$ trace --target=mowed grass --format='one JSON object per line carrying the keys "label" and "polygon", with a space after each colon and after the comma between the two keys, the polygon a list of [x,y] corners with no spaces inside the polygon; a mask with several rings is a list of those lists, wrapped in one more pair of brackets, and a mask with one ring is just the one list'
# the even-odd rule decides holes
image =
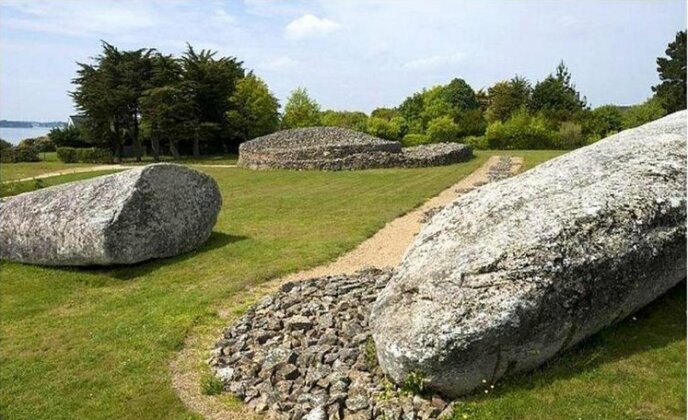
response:
{"label": "mowed grass", "polygon": [[[247,288],[284,273],[323,263],[355,246],[389,221],[479,167],[491,154],[523,155],[526,169],[563,153],[559,151],[479,151],[470,163],[440,168],[327,173],[323,172],[254,172],[241,169],[201,168],[216,178],[223,192],[224,205],[211,240],[200,251],[177,258],[112,269],[54,269],[1,263],[0,294],[0,418],[194,418],[180,403],[170,386],[169,365],[191,329],[223,324],[215,313],[220,308],[239,313],[246,309],[243,301]],[[461,400],[455,412],[456,419],[527,419],[590,418],[623,419],[685,418],[685,285],[681,285],[635,316],[600,333],[534,373],[513,377]]]}
{"label": "mowed grass", "polygon": [[75,173],[46,178],[12,182],[0,184],[0,197],[5,197],[36,190],[42,188],[48,187],[65,183],[88,179],[98,176],[119,172],[115,170],[104,170],[102,171],[98,171]]}
{"label": "mowed grass", "polygon": [[[71,169],[78,168],[98,166],[102,164],[78,163],[62,163],[57,157],[56,152],[48,152],[38,154],[42,161],[36,162],[6,163],[0,164],[0,182],[17,180],[27,178],[32,178],[37,176],[55,172],[68,171]],[[163,156],[161,161],[188,164],[217,165],[231,165],[236,164],[237,156],[232,154],[227,155],[209,156],[205,156],[198,158],[194,158],[190,156],[184,156],[178,160],[173,160],[171,156]],[[154,162],[152,157],[146,155],[140,163],[131,158],[124,159],[123,165],[144,164],[149,164]]]}
{"label": "mowed grass", "polygon": [[16,180],[26,178],[30,178],[48,173],[69,170],[67,169],[95,166],[92,164],[83,164],[77,163],[67,164],[57,161],[42,161],[38,162],[4,163],[0,164],[0,182]]}
{"label": "mowed grass", "polygon": [[416,206],[479,167],[486,160],[487,154],[464,164],[428,169],[397,169],[345,172],[258,172],[235,168],[202,168],[218,181],[222,191],[224,204],[211,239],[199,251],[170,259],[117,268],[49,268],[9,263],[0,264],[0,323],[2,340],[0,344],[0,417],[9,419],[70,418],[186,418],[190,416],[171,388],[168,366],[192,327],[213,322],[217,308],[246,288],[287,272],[321,264],[352,248],[392,219]]}

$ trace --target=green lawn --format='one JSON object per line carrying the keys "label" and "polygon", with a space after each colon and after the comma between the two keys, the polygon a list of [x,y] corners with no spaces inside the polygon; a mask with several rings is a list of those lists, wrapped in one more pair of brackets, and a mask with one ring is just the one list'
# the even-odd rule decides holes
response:
{"label": "green lawn", "polygon": [[[215,312],[246,294],[246,288],[287,272],[321,264],[354,247],[393,218],[405,212],[477,168],[489,156],[500,152],[477,152],[477,158],[466,164],[424,169],[394,169],[347,172],[250,171],[238,168],[202,168],[219,182],[225,201],[212,237],[200,251],[178,257],[129,267],[102,269],[56,269],[1,262],[0,295],[0,418],[192,418],[170,387],[169,364],[191,330],[221,324]],[[457,409],[457,418],[685,418],[685,289],[682,285],[629,321],[607,330],[533,374],[504,381],[492,393],[470,396]],[[526,168],[562,153],[548,151],[508,152],[525,157]],[[237,313],[246,307],[238,303],[229,308]],[[54,183],[74,179],[65,176],[51,179]]]}
{"label": "green lawn", "polygon": [[[39,153],[42,160],[39,162],[29,162],[0,164],[0,181],[9,181],[33,177],[49,173],[63,171],[75,168],[97,166],[97,164],[79,163],[74,163],[66,164],[58,160],[55,152]],[[165,156],[161,159],[166,162],[174,162],[186,164],[219,165],[229,165],[236,164],[237,156],[229,154],[228,155],[208,156],[204,156],[200,158],[194,158],[190,156],[185,156],[175,162],[171,157]],[[152,157],[144,157],[143,163],[136,163],[134,159],[126,158],[123,163],[127,165],[138,164],[145,164],[153,163]]]}
{"label": "green lawn", "polygon": [[29,178],[48,173],[62,171],[66,169],[84,167],[95,166],[92,164],[81,164],[79,163],[67,164],[57,161],[41,161],[39,162],[5,163],[0,164],[0,181],[10,181],[25,178]]}
{"label": "green lawn", "polygon": [[286,171],[258,172],[235,168],[202,168],[217,179],[222,191],[224,204],[212,237],[200,251],[171,259],[146,263],[131,267],[103,269],[62,269],[3,263],[0,284],[0,320],[2,340],[0,344],[0,418],[185,418],[189,415],[170,387],[168,366],[192,326],[214,321],[215,309],[245,288],[286,272],[320,264],[350,249],[395,217],[407,211],[474,170],[484,162],[486,155],[465,164],[428,169],[399,169],[344,172],[296,172]]}

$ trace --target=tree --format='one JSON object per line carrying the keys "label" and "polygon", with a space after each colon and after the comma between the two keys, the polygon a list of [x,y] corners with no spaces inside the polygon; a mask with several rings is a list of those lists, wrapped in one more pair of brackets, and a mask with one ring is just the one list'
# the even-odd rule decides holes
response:
{"label": "tree", "polygon": [[563,61],[557,67],[555,76],[551,74],[543,80],[538,82],[533,89],[529,105],[530,110],[534,112],[542,112],[549,118],[559,121],[572,119],[577,112],[586,108],[586,102],[585,98],[581,99],[580,93],[575,88],[571,81],[571,75]]}
{"label": "tree", "polygon": [[402,116],[398,109],[391,108],[381,107],[372,111],[371,116],[372,117],[377,117],[382,118],[388,120],[390,120],[395,117]]}
{"label": "tree", "polygon": [[91,146],[85,142],[79,129],[73,126],[68,126],[63,128],[57,127],[51,129],[48,134],[48,137],[53,144],[57,147],[84,147]]}
{"label": "tree", "polygon": [[409,127],[409,132],[419,134],[423,132],[422,111],[423,113],[423,98],[422,93],[414,93],[414,94],[406,98],[398,108],[401,116],[405,118]]}
{"label": "tree", "polygon": [[488,89],[488,107],[486,113],[486,118],[489,122],[498,121],[506,121],[519,109],[527,106],[531,93],[532,89],[528,80],[517,75],[509,81],[504,81],[498,82]]}
{"label": "tree", "polygon": [[594,109],[590,113],[584,120],[584,131],[589,134],[599,138],[605,137],[623,129],[623,117],[621,112],[617,106],[611,105],[605,105]]}
{"label": "tree", "polygon": [[665,52],[668,57],[661,57],[657,58],[658,72],[661,83],[652,87],[653,91],[660,100],[667,113],[672,113],[686,108],[686,88],[687,84],[686,77],[686,30],[677,33],[674,41],[669,43]]}
{"label": "tree", "polygon": [[235,91],[229,100],[229,110],[226,115],[229,127],[240,136],[242,142],[257,137],[277,131],[279,125],[278,100],[271,94],[265,82],[251,72],[237,83]]}
{"label": "tree", "polygon": [[331,126],[347,128],[362,132],[366,132],[368,117],[365,113],[361,112],[325,110],[327,111],[322,112],[320,116],[320,121],[323,126]]}
{"label": "tree", "polygon": [[107,144],[116,156],[117,160],[121,161],[124,142],[129,138],[132,142],[137,157],[140,161],[142,151],[140,146],[139,129],[140,114],[138,101],[146,88],[152,73],[151,49],[142,49],[131,51],[121,51],[107,42],[102,42],[103,52],[94,58],[94,64],[78,63],[77,77],[73,81],[77,88],[71,94],[78,110],[86,116],[87,123],[85,134],[94,144]]}
{"label": "tree", "polygon": [[[191,45],[187,44],[187,49],[181,58],[182,78],[192,93],[198,113],[198,126],[192,137],[193,142],[192,149],[194,156],[200,156],[201,142],[212,151],[237,149],[242,135],[226,130],[227,126],[226,115],[230,108],[229,101],[235,90],[237,82],[244,77],[243,63],[234,57],[227,57],[215,58],[216,52],[208,50],[195,51]],[[224,130],[227,134],[226,138],[221,138],[221,134]]]}
{"label": "tree", "polygon": [[287,101],[284,114],[282,120],[282,127],[286,129],[291,128],[308,127],[320,125],[320,108],[318,104],[310,98],[306,89],[299,87],[293,91]]}
{"label": "tree", "polygon": [[479,104],[475,92],[465,80],[457,78],[455,78],[442,88],[442,97],[451,107],[457,110],[470,110],[479,108]]}
{"label": "tree", "polygon": [[180,159],[179,143],[193,137],[198,130],[199,122],[197,118],[199,114],[194,91],[186,81],[149,89],[140,100],[143,116],[149,125],[152,147],[155,160],[159,160],[161,141],[167,140],[170,151],[175,159]]}
{"label": "tree", "polygon": [[375,117],[371,116],[368,120],[366,130],[368,134],[388,140],[401,141],[408,131],[405,119],[399,116],[393,118],[389,120],[379,117]]}
{"label": "tree", "polygon": [[450,116],[443,116],[434,119],[428,124],[427,133],[429,139],[431,143],[458,141],[459,127]]}

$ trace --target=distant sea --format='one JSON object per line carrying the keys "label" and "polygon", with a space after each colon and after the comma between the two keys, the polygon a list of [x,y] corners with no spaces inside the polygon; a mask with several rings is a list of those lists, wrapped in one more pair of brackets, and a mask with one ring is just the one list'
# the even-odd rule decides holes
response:
{"label": "distant sea", "polygon": [[29,138],[33,138],[42,136],[46,135],[52,129],[49,127],[38,127],[26,128],[4,127],[0,127],[0,138],[13,144],[18,144],[21,140]]}

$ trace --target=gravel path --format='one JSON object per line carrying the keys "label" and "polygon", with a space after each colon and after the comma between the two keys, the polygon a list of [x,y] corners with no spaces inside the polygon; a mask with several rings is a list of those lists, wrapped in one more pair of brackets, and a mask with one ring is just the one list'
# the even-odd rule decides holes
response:
{"label": "gravel path", "polygon": [[[504,165],[504,158],[499,156],[491,156],[487,162],[478,169],[452,186],[426,202],[418,208],[388,223],[379,231],[356,248],[333,262],[326,265],[288,275],[282,280],[286,282],[329,275],[352,274],[364,268],[375,268],[382,269],[396,266],[401,260],[404,253],[428,216],[463,194],[479,186],[491,181],[497,168]],[[522,158],[514,157],[509,160],[511,174],[518,172],[523,164]]]}
{"label": "gravel path", "polygon": [[[243,298],[242,302],[250,302],[268,294],[279,293],[281,284],[318,277],[351,274],[369,268],[388,269],[397,265],[408,247],[424,222],[442,207],[461,195],[479,186],[495,180],[495,175],[507,169],[511,174],[517,173],[523,165],[523,160],[519,157],[508,158],[493,156],[480,168],[431,199],[415,210],[390,222],[382,229],[355,249],[329,264],[289,275],[266,283],[242,293]],[[171,364],[173,386],[185,405],[190,409],[209,419],[248,418],[254,417],[255,402],[252,408],[244,404],[241,409],[230,409],[220,398],[203,395],[200,390],[199,361],[207,359],[207,351],[217,341],[217,330],[206,329],[191,335],[179,355]],[[430,405],[426,402],[420,402],[426,412],[432,412],[435,401],[429,400]],[[231,312],[226,310],[219,313],[220,317],[224,319],[234,318]],[[344,283],[347,276],[338,276]],[[222,353],[222,344],[216,352]],[[340,346],[348,346],[343,341]],[[367,296],[364,292],[358,296]],[[367,283],[373,285],[375,281]]]}

